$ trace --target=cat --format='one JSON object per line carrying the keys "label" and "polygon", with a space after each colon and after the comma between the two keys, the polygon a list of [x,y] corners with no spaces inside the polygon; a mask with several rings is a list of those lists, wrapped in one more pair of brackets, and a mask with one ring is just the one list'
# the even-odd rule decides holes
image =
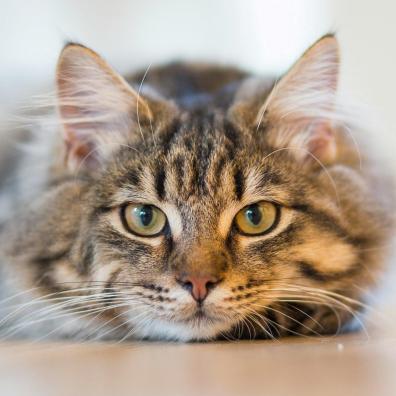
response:
{"label": "cat", "polygon": [[372,161],[356,144],[360,131],[336,95],[339,72],[339,48],[336,36],[329,34],[319,40],[279,79],[256,77],[235,68],[206,64],[177,63],[156,67],[123,79],[93,50],[76,43],[68,43],[61,53],[56,72],[56,111],[43,116],[42,129],[31,143],[37,150],[24,150],[14,167],[19,176],[3,186],[2,199],[6,202],[1,229],[1,302],[0,338],[19,337],[93,339],[149,339],[191,341],[333,334],[352,329],[366,307],[366,294],[374,288],[384,270],[387,244],[393,225],[389,184],[380,172],[373,172]]}

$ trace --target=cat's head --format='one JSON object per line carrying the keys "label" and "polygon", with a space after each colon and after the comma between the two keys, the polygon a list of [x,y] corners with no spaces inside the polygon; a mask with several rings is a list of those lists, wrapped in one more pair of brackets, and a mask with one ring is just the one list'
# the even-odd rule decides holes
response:
{"label": "cat's head", "polygon": [[51,290],[84,289],[83,294],[97,294],[107,308],[102,313],[109,326],[125,328],[138,336],[186,340],[257,334],[271,336],[280,333],[335,332],[357,307],[349,298],[360,298],[378,264],[374,247],[380,238],[382,215],[371,190],[359,170],[359,160],[336,101],[339,59],[336,37],[326,36],[311,47],[282,78],[270,84],[250,79],[241,82],[229,106],[188,111],[150,89],[133,88],[93,51],[79,45],[69,44],[62,52],[57,72],[59,114],[64,130],[64,147],[56,168],[62,176],[30,212],[27,229],[40,234],[40,253],[35,252],[36,278]]}

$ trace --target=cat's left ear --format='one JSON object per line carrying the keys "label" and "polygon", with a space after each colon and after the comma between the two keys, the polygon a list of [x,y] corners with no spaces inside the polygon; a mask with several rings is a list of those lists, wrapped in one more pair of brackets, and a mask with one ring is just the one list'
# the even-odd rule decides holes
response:
{"label": "cat's left ear", "polygon": [[151,100],[143,97],[137,92],[95,52],[79,44],[69,44],[63,50],[58,61],[57,74],[57,96],[59,113],[64,131],[64,138],[66,146],[66,164],[71,169],[80,169],[80,167],[94,169],[122,144],[128,143],[128,137],[140,134],[145,126],[152,127],[153,120],[160,118],[160,101]]}
{"label": "cat's left ear", "polygon": [[312,45],[281,79],[277,82],[261,104],[257,113],[257,107],[251,119],[251,128],[266,129],[268,142],[276,149],[288,149],[301,162],[307,163],[317,162],[316,159],[326,164],[331,163],[337,159],[337,149],[335,133],[336,109],[336,94],[339,71],[339,49],[337,39],[332,35],[327,35]]}

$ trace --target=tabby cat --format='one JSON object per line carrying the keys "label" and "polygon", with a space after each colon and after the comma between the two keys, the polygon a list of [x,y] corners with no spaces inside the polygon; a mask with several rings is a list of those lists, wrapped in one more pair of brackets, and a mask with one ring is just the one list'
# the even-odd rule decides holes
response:
{"label": "tabby cat", "polygon": [[334,334],[352,328],[365,306],[367,293],[373,288],[384,268],[385,248],[391,228],[388,182],[373,170],[370,160],[355,141],[361,133],[338,100],[339,51],[336,37],[328,34],[310,47],[280,79],[258,78],[234,68],[213,65],[174,63],[123,79],[98,54],[80,44],[70,43],[61,52],[56,75],[56,110],[40,118],[40,130],[34,127],[34,150],[24,150],[13,166],[18,174],[2,186],[3,220],[1,228],[1,301],[0,338],[21,337],[72,337],[76,339],[162,339],[183,341],[252,338],[273,338],[288,335]]}

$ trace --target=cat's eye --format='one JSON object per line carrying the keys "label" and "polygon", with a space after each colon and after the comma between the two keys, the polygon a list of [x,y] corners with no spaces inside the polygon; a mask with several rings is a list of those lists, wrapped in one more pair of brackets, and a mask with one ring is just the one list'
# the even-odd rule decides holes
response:
{"label": "cat's eye", "polygon": [[279,210],[277,206],[270,202],[263,201],[247,206],[238,212],[235,218],[235,224],[241,233],[247,235],[261,235],[272,230],[278,221],[279,214]]}
{"label": "cat's eye", "polygon": [[132,204],[128,204],[121,209],[121,216],[124,227],[130,232],[140,236],[151,237],[159,235],[165,228],[167,221],[165,214],[158,208],[152,205]]}

